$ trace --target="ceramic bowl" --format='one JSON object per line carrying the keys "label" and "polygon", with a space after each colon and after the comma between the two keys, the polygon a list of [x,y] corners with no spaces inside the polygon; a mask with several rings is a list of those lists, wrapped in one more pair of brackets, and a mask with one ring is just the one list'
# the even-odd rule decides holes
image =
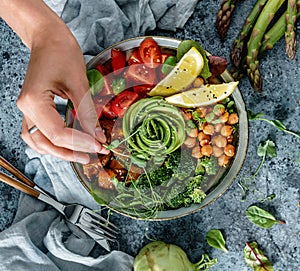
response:
{"label": "ceramic bowl", "polygon": [[[238,174],[244,162],[247,150],[248,142],[248,120],[244,102],[238,86],[232,95],[235,102],[239,117],[238,136],[237,148],[235,156],[229,167],[222,176],[217,176],[213,186],[207,191],[207,195],[201,204],[194,204],[189,207],[184,207],[173,210],[159,211],[156,216],[148,219],[151,220],[164,220],[173,219],[188,215],[194,212],[196,212],[207,206],[216,200],[222,200],[221,195],[231,186]],[[87,69],[95,68],[98,64],[102,64],[108,61],[111,55],[111,48],[115,47],[124,51],[131,50],[138,47],[139,45],[145,37],[137,37],[120,42],[104,50],[90,60],[87,65]],[[164,50],[176,50],[181,41],[179,40],[167,37],[153,37],[160,47]],[[73,169],[78,179],[87,190],[90,191],[90,180],[83,173],[82,165],[78,163],[72,163]],[[234,81],[227,69],[221,76],[224,82]],[[67,125],[72,125],[74,118],[70,110],[67,110],[66,117]],[[123,215],[139,219],[139,218],[126,212],[115,209],[108,205],[111,208],[115,211]]]}

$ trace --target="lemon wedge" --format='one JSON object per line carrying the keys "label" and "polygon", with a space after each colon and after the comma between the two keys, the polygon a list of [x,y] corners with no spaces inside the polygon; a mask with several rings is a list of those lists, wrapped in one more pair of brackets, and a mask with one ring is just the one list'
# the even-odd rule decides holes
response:
{"label": "lemon wedge", "polygon": [[189,86],[190,86],[195,79],[200,73],[204,65],[204,61],[202,56],[196,48],[192,47],[180,60],[166,77],[157,84],[147,95],[154,96],[169,96],[175,94],[184,90]]}
{"label": "lemon wedge", "polygon": [[187,108],[196,107],[200,107],[210,105],[218,102],[224,99],[233,93],[237,86],[239,82],[228,82],[230,83],[214,84],[207,84],[200,87],[191,89],[165,98],[168,103],[181,107]]}

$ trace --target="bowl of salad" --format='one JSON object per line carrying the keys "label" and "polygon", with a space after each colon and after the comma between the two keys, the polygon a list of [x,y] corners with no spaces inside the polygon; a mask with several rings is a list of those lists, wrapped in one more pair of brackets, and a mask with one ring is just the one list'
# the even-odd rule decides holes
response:
{"label": "bowl of salad", "polygon": [[[161,220],[172,219],[193,213],[203,208],[217,199],[230,187],[242,166],[246,155],[248,140],[248,121],[244,102],[238,86],[238,82],[234,82],[226,68],[228,63],[223,57],[210,55],[198,42],[191,40],[181,40],[165,37],[150,37],[146,36],[125,40],[106,49],[92,59],[87,65],[87,75],[93,100],[100,124],[107,137],[106,147],[111,152],[107,155],[99,154],[91,155],[91,160],[89,164],[72,163],[72,167],[81,183],[91,194],[97,203],[124,215],[139,219]],[[66,115],[67,125],[80,129],[75,110],[69,100]]]}

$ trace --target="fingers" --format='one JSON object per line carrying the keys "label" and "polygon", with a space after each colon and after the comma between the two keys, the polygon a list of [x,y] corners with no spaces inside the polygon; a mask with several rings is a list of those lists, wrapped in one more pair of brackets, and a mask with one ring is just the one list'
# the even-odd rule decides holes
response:
{"label": "fingers", "polygon": [[72,101],[76,111],[76,114],[83,130],[90,134],[91,135],[95,136],[96,139],[102,143],[106,143],[106,138],[104,133],[102,129],[101,129],[98,121],[98,117],[95,110],[94,104],[89,91],[88,88],[83,89],[82,87],[82,91],[79,90],[75,92],[71,92],[70,94],[70,98]]}
{"label": "fingers", "polygon": [[[55,146],[52,142],[45,137],[40,130],[35,131],[32,135],[28,133],[28,127],[31,127],[32,124],[28,125],[24,117],[22,125],[22,138],[32,149],[41,154],[49,154],[60,159],[69,161],[78,162],[83,164],[87,164],[89,162],[90,158],[88,154],[84,152],[76,151],[71,150],[67,148]],[[31,120],[27,122],[32,123]]]}

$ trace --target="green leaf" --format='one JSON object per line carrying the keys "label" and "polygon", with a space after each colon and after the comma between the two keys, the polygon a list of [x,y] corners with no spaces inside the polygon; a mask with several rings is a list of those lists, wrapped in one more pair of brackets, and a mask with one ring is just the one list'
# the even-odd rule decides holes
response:
{"label": "green leaf", "polygon": [[162,68],[162,72],[165,74],[168,74],[173,68],[176,64],[177,62],[177,58],[174,56],[169,56],[165,61],[163,64]]}
{"label": "green leaf", "polygon": [[109,150],[111,150],[118,147],[120,143],[120,141],[118,140],[113,140],[106,148]]}
{"label": "green leaf", "polygon": [[211,229],[207,234],[206,236],[206,240],[209,245],[215,248],[223,251],[226,253],[229,251],[226,249],[225,242],[224,238],[220,230],[216,229]]}
{"label": "green leaf", "polygon": [[274,142],[270,140],[266,140],[265,142],[261,143],[260,144],[258,147],[257,154],[258,156],[265,157],[268,155],[269,157],[273,158],[277,156],[276,147]]}
{"label": "green leaf", "polygon": [[113,93],[116,95],[122,92],[126,87],[126,79],[121,77],[122,78],[113,79],[112,84]]}
{"label": "green leaf", "polygon": [[286,130],[286,126],[279,120],[270,120],[270,123],[274,125],[277,129],[284,131]]}
{"label": "green leaf", "polygon": [[209,69],[209,66],[207,56],[205,51],[199,43],[193,40],[183,40],[179,45],[177,49],[177,53],[176,57],[178,62],[182,57],[183,55],[193,47],[195,47],[201,54],[203,58],[204,62],[204,66],[201,72],[200,71],[200,76],[206,80],[208,78],[212,75]]}
{"label": "green leaf", "polygon": [[258,113],[254,113],[253,111],[249,110],[247,110],[248,118],[250,120],[255,120],[264,116],[264,114],[260,112]]}
{"label": "green leaf", "polygon": [[249,266],[255,271],[274,271],[274,270],[271,263],[268,259],[258,247],[258,244],[255,242],[249,243],[247,242],[243,252],[244,252],[244,259],[248,266]]}
{"label": "green leaf", "polygon": [[87,76],[89,83],[90,91],[93,96],[99,93],[102,89],[104,85],[104,79],[101,73],[96,69],[91,69],[87,71]]}
{"label": "green leaf", "polygon": [[258,226],[264,228],[271,228],[274,224],[279,223],[284,224],[286,223],[278,220],[276,220],[276,219],[273,215],[261,208],[254,205],[249,207],[248,207],[246,211],[246,217],[247,217],[249,221]]}

